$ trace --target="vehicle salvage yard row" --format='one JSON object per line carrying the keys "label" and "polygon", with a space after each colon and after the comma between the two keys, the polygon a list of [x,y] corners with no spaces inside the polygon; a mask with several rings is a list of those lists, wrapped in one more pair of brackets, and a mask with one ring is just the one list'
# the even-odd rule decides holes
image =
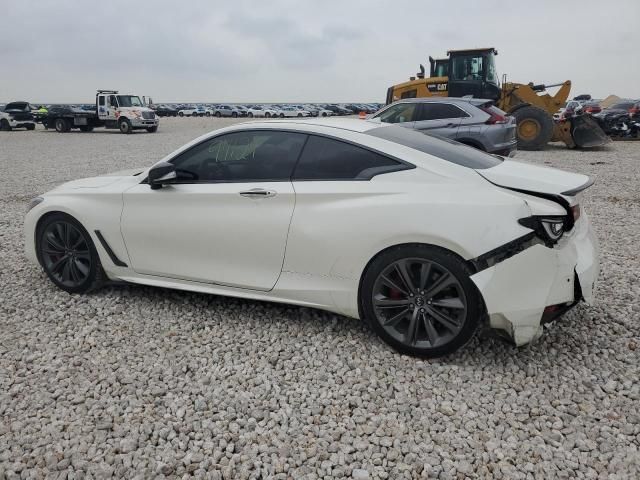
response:
{"label": "vehicle salvage yard row", "polygon": [[445,479],[474,473],[495,478],[559,477],[572,478],[637,478],[640,474],[640,384],[640,264],[637,245],[640,228],[640,145],[633,142],[613,143],[601,150],[584,152],[553,145],[541,152],[518,152],[516,158],[590,175],[597,180],[581,201],[600,239],[601,271],[595,306],[577,305],[533,345],[518,350],[493,339],[474,339],[467,347],[444,359],[425,361],[396,354],[360,322],[310,309],[139,286],[112,286],[84,296],[69,295],[56,288],[41,271],[24,260],[22,224],[28,200],[66,181],[147,165],[199,135],[236,120],[196,118],[189,122],[166,118],[156,134],[119,135],[117,131],[59,134],[54,131],[0,133],[0,213],[0,478],[30,478],[50,472],[121,477],[181,477],[187,473],[209,478],[335,478],[354,476],[396,479],[442,474]]}

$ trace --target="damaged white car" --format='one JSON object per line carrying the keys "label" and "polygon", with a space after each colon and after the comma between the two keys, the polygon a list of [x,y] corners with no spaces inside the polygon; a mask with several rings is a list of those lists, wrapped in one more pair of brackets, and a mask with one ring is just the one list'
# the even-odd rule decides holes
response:
{"label": "damaged white car", "polygon": [[25,245],[28,258],[40,264],[53,283],[70,293],[86,292],[112,280],[315,307],[366,320],[384,341],[403,353],[425,356],[444,355],[464,345],[479,327],[495,328],[521,346],[538,336],[543,324],[553,320],[581,300],[591,303],[599,268],[597,243],[579,194],[592,183],[586,176],[496,157],[463,145],[430,137],[401,127],[347,119],[310,120],[245,123],[208,133],[179,149],[150,168],[69,182],[33,200],[25,220]]}

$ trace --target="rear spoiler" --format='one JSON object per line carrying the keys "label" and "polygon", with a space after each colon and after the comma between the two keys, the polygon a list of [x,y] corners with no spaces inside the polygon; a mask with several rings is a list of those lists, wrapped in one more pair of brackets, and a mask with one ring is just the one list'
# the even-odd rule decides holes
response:
{"label": "rear spoiler", "polygon": [[561,193],[562,195],[569,196],[574,196],[593,185],[595,181],[594,179],[590,177],[584,184],[575,188],[562,192]]}

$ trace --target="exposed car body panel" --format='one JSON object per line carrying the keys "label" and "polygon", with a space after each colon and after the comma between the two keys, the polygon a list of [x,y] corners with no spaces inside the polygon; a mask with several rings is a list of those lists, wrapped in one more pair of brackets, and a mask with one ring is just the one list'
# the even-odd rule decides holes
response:
{"label": "exposed car body panel", "polygon": [[582,296],[587,303],[592,303],[594,286],[599,272],[598,253],[598,242],[592,230],[588,227],[585,213],[577,223],[573,231],[554,248],[538,244],[500,263],[471,276],[483,296],[490,319],[491,327],[507,331],[517,345],[523,345],[535,339],[540,333],[541,325],[540,321],[545,307],[560,304],[570,304],[577,300],[574,295],[576,285],[574,283],[577,275]]}

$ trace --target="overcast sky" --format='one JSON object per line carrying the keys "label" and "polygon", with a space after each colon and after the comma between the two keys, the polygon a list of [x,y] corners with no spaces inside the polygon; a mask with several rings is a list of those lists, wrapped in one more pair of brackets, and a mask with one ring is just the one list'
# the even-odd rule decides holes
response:
{"label": "overcast sky", "polygon": [[415,74],[419,63],[428,64],[428,56],[442,57],[448,49],[496,46],[499,72],[518,82],[553,83],[569,79],[573,81],[572,95],[588,92],[598,99],[613,93],[625,97],[640,97],[640,0],[613,1],[589,0],[479,1],[353,0],[183,1],[3,0],[0,33],[0,102],[21,99],[37,102],[92,102],[96,88],[111,88],[152,97],[157,103],[178,101],[193,102],[384,101],[386,88]]}

